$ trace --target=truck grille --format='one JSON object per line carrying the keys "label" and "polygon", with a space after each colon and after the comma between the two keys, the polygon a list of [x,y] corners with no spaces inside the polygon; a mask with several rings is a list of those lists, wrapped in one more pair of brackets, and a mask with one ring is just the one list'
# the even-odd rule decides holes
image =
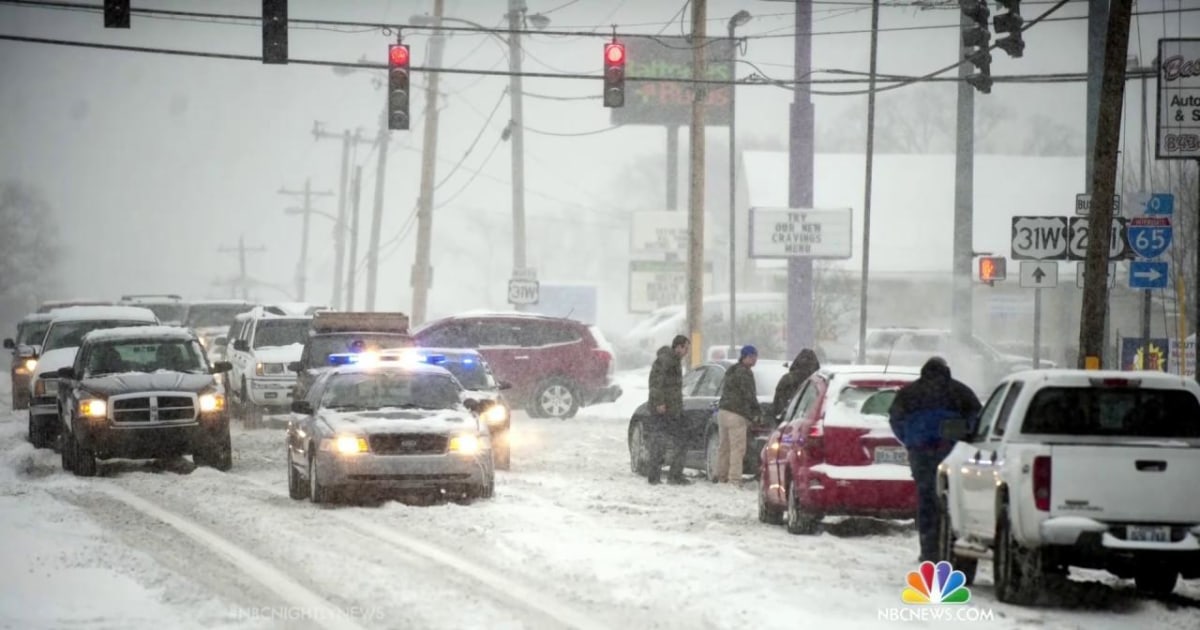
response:
{"label": "truck grille", "polygon": [[369,444],[372,452],[382,455],[412,455],[441,454],[446,452],[448,439],[446,436],[429,434],[377,434],[369,437]]}
{"label": "truck grille", "polygon": [[196,416],[196,412],[193,398],[189,396],[138,396],[113,400],[112,405],[113,420],[118,423],[131,422],[168,422],[194,420]]}

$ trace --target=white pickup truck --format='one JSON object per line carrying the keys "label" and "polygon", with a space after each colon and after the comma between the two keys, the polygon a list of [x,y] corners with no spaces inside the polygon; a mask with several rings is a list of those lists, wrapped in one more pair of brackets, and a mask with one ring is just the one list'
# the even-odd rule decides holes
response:
{"label": "white pickup truck", "polygon": [[1067,370],[1032,370],[1007,376],[991,394],[972,433],[957,444],[939,467],[938,491],[941,503],[940,554],[973,581],[977,560],[992,557],[997,598],[1017,605],[1034,602],[1047,573],[1065,574],[1069,566],[1106,570],[1123,579],[1133,578],[1139,590],[1157,594],[1171,593],[1179,577],[1200,579],[1200,387],[1192,380],[1163,373]]}

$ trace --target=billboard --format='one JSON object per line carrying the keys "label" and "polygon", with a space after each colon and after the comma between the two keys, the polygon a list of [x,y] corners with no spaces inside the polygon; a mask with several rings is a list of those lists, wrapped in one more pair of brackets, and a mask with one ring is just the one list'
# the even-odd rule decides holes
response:
{"label": "billboard", "polygon": [[1157,86],[1156,146],[1156,157],[1160,159],[1200,159],[1200,39],[1160,39],[1158,43]]}
{"label": "billboard", "polygon": [[[691,79],[693,48],[689,37],[645,36],[630,36],[622,39],[626,46],[626,99],[623,107],[611,108],[611,122],[615,125],[632,124],[674,126],[689,126],[691,119],[691,107],[695,92],[693,85],[684,81],[669,81],[653,79]],[[706,62],[706,80],[732,81],[735,77],[734,66],[735,42],[726,38],[707,38],[704,47]],[[729,124],[733,85],[701,84],[706,93],[705,126],[724,126]]]}

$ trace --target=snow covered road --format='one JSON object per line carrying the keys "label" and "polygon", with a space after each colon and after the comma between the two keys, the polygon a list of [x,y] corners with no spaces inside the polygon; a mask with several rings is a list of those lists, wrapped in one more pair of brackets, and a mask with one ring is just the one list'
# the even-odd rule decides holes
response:
{"label": "snow covered road", "polygon": [[[914,611],[899,601],[906,574],[915,568],[917,541],[910,523],[851,519],[827,524],[819,536],[799,537],[757,522],[754,492],[698,482],[689,487],[651,486],[630,473],[624,435],[630,411],[644,396],[645,372],[620,374],[626,394],[618,403],[587,408],[571,421],[514,418],[513,470],[498,473],[496,497],[471,504],[318,507],[287,498],[282,435],[278,430],[234,431],[234,469],[229,474],[194,468],[189,460],[107,463],[100,478],[83,479],[62,473],[57,454],[25,443],[25,415],[0,415],[0,627],[27,628],[410,628],[791,628],[811,624],[822,629],[922,627],[931,623],[890,619]],[[968,605],[957,610],[989,628],[1200,628],[1200,582],[1182,583],[1172,598],[1157,602],[1135,595],[1131,585],[1100,573],[1080,572],[1036,609],[996,603],[986,562]],[[952,617],[934,627],[967,627]]]}

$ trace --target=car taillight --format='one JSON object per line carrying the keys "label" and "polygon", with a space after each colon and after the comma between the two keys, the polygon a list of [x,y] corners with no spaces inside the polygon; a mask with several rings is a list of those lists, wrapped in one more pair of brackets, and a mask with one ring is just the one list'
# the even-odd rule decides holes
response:
{"label": "car taillight", "polygon": [[607,371],[611,372],[614,368],[613,355],[609,351],[597,348],[594,348],[592,351],[597,359],[604,365]]}
{"label": "car taillight", "polygon": [[1049,511],[1051,498],[1051,458],[1048,456],[1038,456],[1034,458],[1033,467],[1033,491],[1036,509],[1040,511]]}
{"label": "car taillight", "polygon": [[805,435],[803,442],[803,449],[806,458],[810,463],[815,462],[820,462],[824,460],[824,437],[823,424],[819,421],[811,426]]}

